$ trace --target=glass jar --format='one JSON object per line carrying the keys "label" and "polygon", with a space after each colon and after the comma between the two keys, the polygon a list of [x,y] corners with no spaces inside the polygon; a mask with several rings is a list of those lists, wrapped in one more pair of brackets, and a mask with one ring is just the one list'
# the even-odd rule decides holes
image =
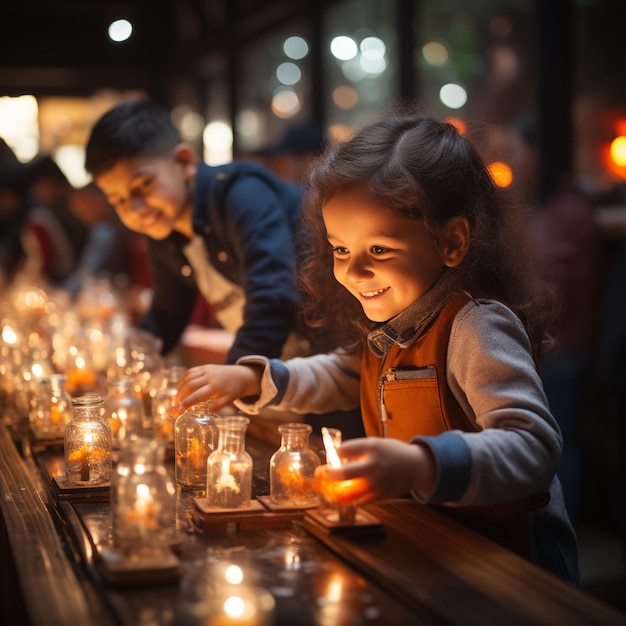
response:
{"label": "glass jar", "polygon": [[156,438],[164,441],[170,444],[174,445],[174,430],[175,422],[178,416],[177,403],[178,383],[182,375],[187,369],[183,366],[175,366],[168,368],[164,368],[162,372],[162,380],[161,387],[154,398],[153,407],[153,431]]}
{"label": "glass jar", "polygon": [[35,437],[39,439],[62,439],[65,433],[65,429],[72,417],[72,411],[71,398],[64,388],[66,377],[58,373],[41,378],[38,393],[33,395],[30,416],[31,427]]}
{"label": "glass jar", "polygon": [[309,438],[313,428],[309,425],[304,423],[287,423],[279,425],[278,429],[282,437],[280,447],[272,456],[270,460],[270,499],[273,504],[296,507],[314,505],[318,503],[318,497],[314,489],[314,477],[315,469],[321,464],[317,455],[309,446]]}
{"label": "glass jar", "polygon": [[216,418],[216,423],[218,430],[218,448],[209,456],[207,466],[207,497],[209,506],[224,508],[236,508],[249,507],[251,502],[253,460],[245,449],[245,433],[250,420],[244,416],[229,416]]}
{"label": "glass jar", "polygon": [[208,410],[208,402],[203,402],[191,406],[177,418],[175,425],[175,474],[176,482],[181,488],[202,491],[206,490],[207,484],[207,464],[209,455],[216,450],[217,438],[217,429],[215,420],[220,416]]}
{"label": "glass jar", "polygon": [[111,506],[113,517],[113,535],[115,547],[127,556],[152,556],[169,550],[174,539],[175,525],[175,487],[164,465],[164,442],[142,436],[131,435],[121,443],[120,457],[111,486]]}
{"label": "glass jar", "polygon": [[107,395],[104,399],[104,414],[111,427],[114,447],[118,448],[120,444],[129,433],[140,433],[143,427],[143,403],[134,391],[134,377],[119,374],[108,381],[109,390]]}
{"label": "glass jar", "polygon": [[68,483],[82,485],[99,485],[110,481],[112,464],[112,438],[111,427],[102,414],[103,399],[99,395],[94,394],[72,398],[73,415],[65,430],[64,450],[65,456],[65,475]]}

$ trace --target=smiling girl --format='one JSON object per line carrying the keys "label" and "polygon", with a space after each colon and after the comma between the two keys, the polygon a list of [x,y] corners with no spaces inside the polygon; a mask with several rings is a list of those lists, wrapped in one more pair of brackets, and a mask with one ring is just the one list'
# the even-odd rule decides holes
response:
{"label": "smiling girl", "polygon": [[494,184],[475,149],[453,126],[422,116],[401,113],[365,127],[350,140],[331,146],[311,170],[309,203],[305,215],[311,250],[300,276],[306,296],[304,314],[310,328],[331,330],[342,347],[332,353],[282,362],[258,357],[243,357],[236,366],[191,368],[184,376],[178,391],[184,406],[212,397],[215,410],[238,398],[238,407],[254,415],[266,404],[303,413],[352,408],[360,403],[366,437],[347,441],[338,449],[344,463],[341,468],[320,467],[329,479],[364,479],[368,491],[355,495],[354,504],[409,494],[421,503],[429,504],[570,582],[578,580],[577,546],[556,474],[561,454],[561,434],[547,404],[536,362],[550,325],[550,301],[531,269],[530,250],[510,206]]}

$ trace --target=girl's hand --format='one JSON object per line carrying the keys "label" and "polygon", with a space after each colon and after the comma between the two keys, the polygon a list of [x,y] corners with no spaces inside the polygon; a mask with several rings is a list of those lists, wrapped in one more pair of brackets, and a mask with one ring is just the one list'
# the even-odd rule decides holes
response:
{"label": "girl's hand", "polygon": [[196,366],[187,370],[180,379],[178,387],[178,397],[179,407],[181,411],[196,403],[212,400],[210,409],[216,411],[228,405],[234,400],[242,397],[258,395],[261,389],[261,379],[263,368],[259,366],[235,365],[211,365]]}
{"label": "girl's hand", "polygon": [[374,437],[347,440],[337,450],[343,464],[339,469],[326,465],[317,468],[316,473],[322,475],[323,479],[340,481],[352,479],[359,479],[367,484],[367,490],[356,492],[350,502],[359,505],[378,500],[402,496],[414,489],[426,495],[433,490],[436,477],[436,465],[434,457],[426,445],[406,443],[398,440]]}

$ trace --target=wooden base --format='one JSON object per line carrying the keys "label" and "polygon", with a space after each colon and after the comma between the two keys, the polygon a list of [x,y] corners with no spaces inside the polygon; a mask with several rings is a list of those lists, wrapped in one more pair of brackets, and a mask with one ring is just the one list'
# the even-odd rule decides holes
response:
{"label": "wooden base", "polygon": [[331,508],[322,508],[306,512],[303,520],[305,528],[315,536],[335,534],[339,534],[352,536],[356,535],[360,536],[365,535],[379,535],[384,533],[384,527],[380,521],[372,515],[361,509],[357,508],[354,521],[340,521],[336,512]]}
{"label": "wooden base", "polygon": [[79,485],[67,482],[65,476],[61,475],[59,476],[53,476],[51,481],[53,488],[55,497],[57,501],[65,500],[73,503],[84,502],[108,502],[110,498],[110,482],[103,483],[99,485]]}
{"label": "wooden base", "polygon": [[129,557],[113,549],[107,548],[98,548],[95,552],[94,562],[107,583],[114,586],[138,586],[177,582],[180,576],[180,561],[172,552],[166,551],[158,555]]}
{"label": "wooden base", "polygon": [[280,504],[273,503],[270,496],[257,496],[257,500],[261,502],[264,507],[270,511],[277,512],[284,512],[303,513],[307,510],[314,509],[320,506],[318,501],[312,504],[301,506],[280,505]]}
{"label": "wooden base", "polygon": [[227,509],[208,506],[207,498],[195,498],[192,519],[197,527],[208,533],[216,533],[290,528],[294,520],[302,520],[305,511],[301,509],[296,510],[291,509],[278,512],[268,511],[259,500],[252,500],[250,506],[245,508]]}

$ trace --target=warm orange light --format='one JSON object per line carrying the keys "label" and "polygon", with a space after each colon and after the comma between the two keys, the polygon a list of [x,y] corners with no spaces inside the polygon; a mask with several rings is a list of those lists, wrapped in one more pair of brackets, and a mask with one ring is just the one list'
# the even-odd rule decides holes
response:
{"label": "warm orange light", "polygon": [[447,117],[444,121],[454,126],[457,130],[460,135],[465,135],[467,128],[465,123],[462,119],[455,117]]}
{"label": "warm orange light", "polygon": [[602,160],[607,170],[621,179],[626,180],[626,162],[624,165],[620,165],[613,157],[612,150],[612,144],[606,143],[600,149]]}
{"label": "warm orange light", "polygon": [[315,490],[323,497],[325,501],[334,504],[348,504],[364,495],[368,491],[369,485],[368,481],[363,478],[358,478],[341,481],[337,481],[326,479],[323,475],[316,476]]}
{"label": "warm orange light", "polygon": [[626,166],[626,136],[622,135],[615,138],[612,142],[610,146],[610,155],[613,162],[617,165],[621,167]]}
{"label": "warm orange light", "polygon": [[489,164],[487,168],[494,182],[498,187],[505,188],[511,185],[513,178],[512,170],[507,164],[501,161],[496,161]]}

